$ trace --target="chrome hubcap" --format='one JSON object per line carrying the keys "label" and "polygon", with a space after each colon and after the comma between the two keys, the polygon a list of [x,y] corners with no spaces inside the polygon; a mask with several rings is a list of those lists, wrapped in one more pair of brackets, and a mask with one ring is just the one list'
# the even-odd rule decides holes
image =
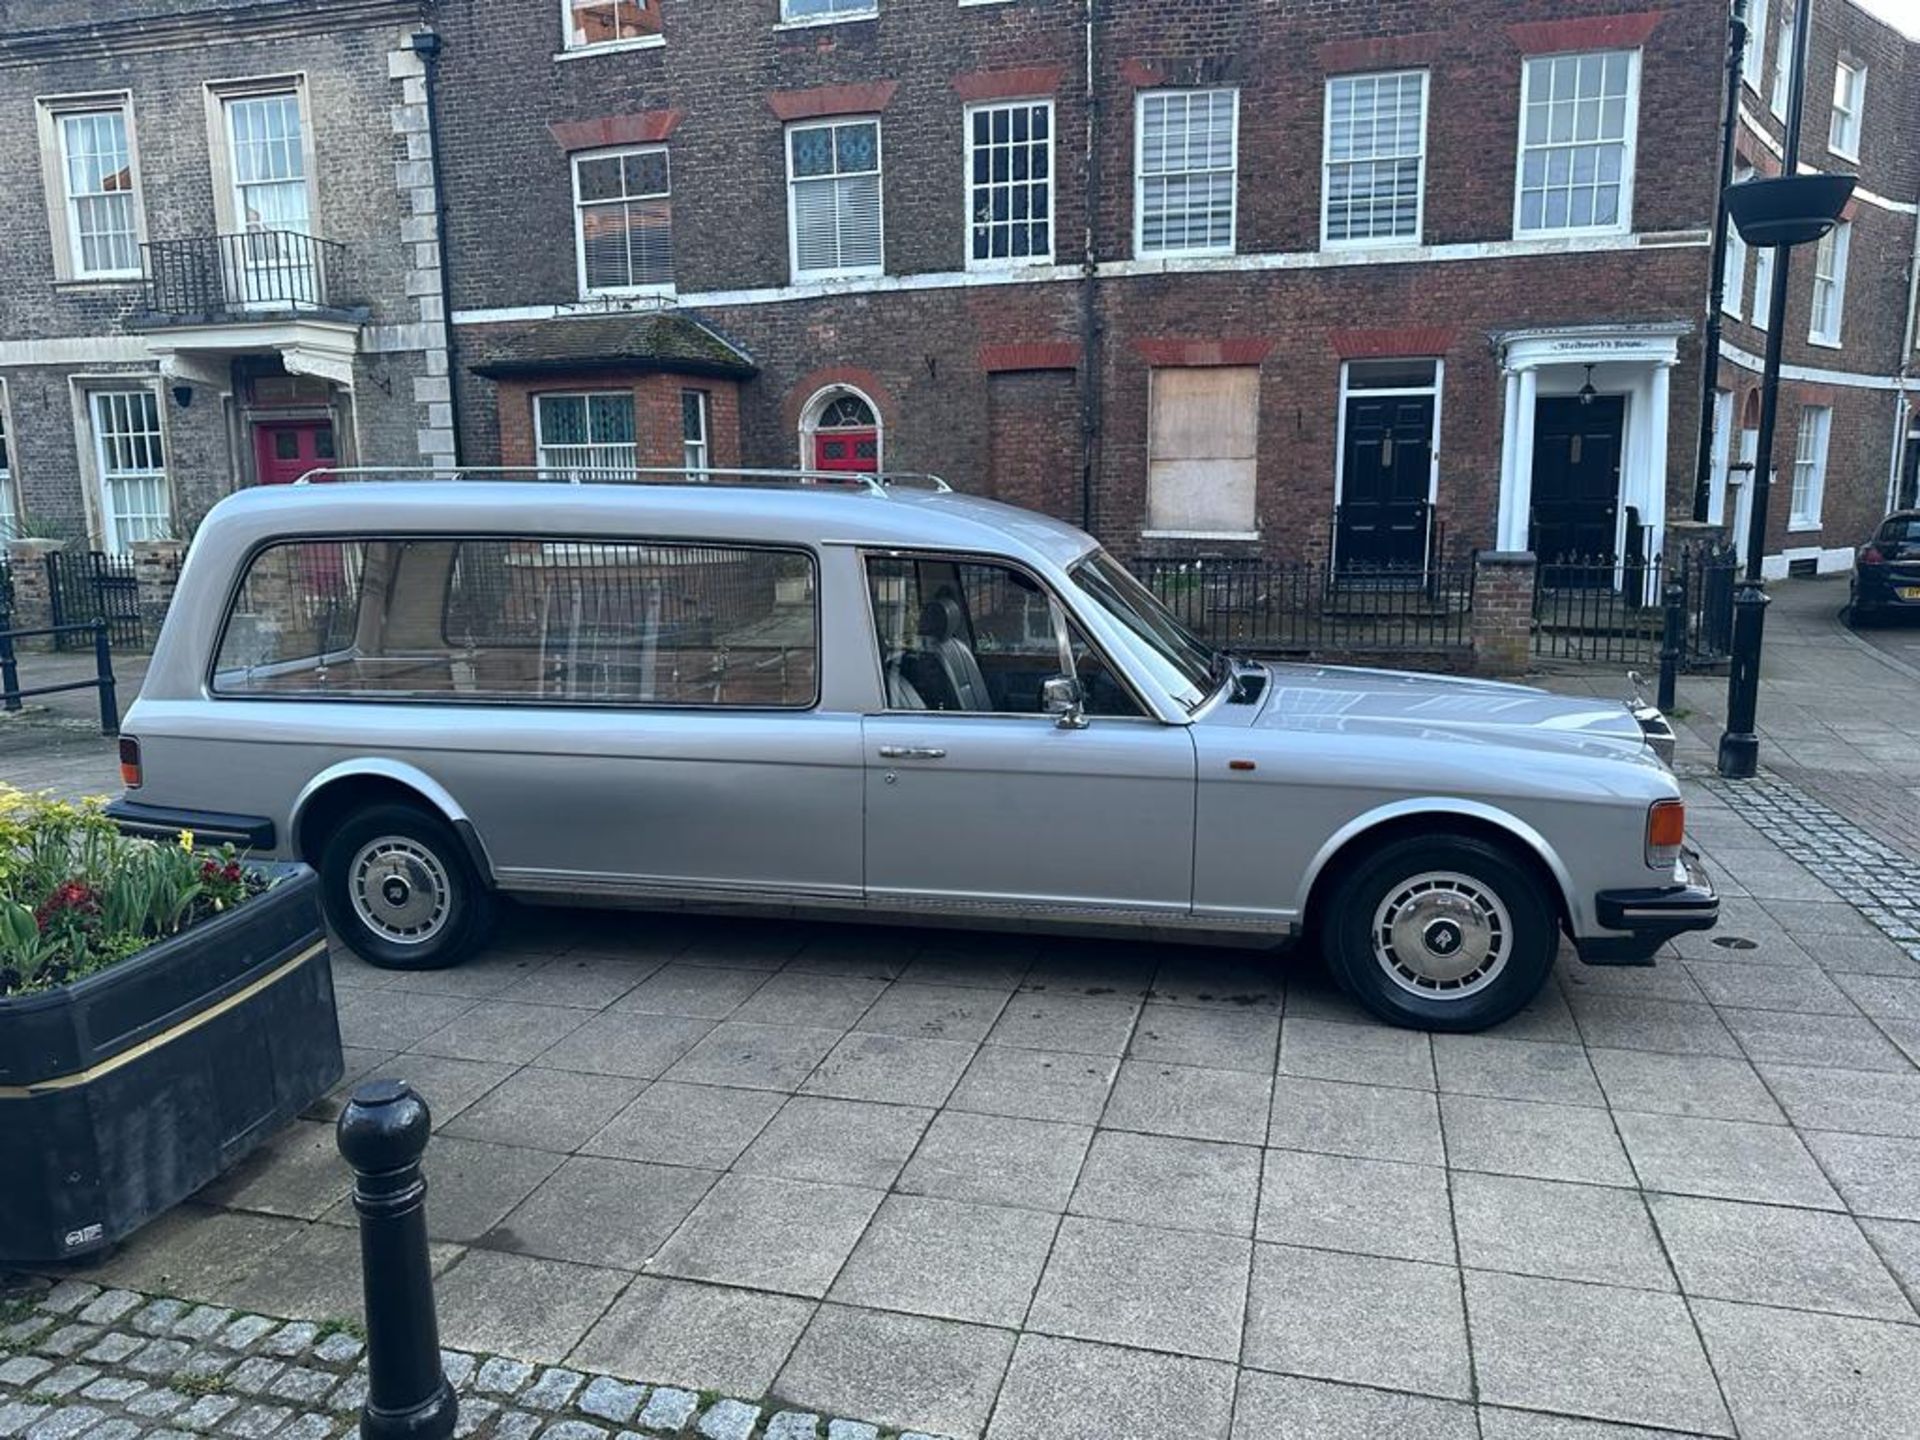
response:
{"label": "chrome hubcap", "polygon": [[369,842],[356,855],[349,874],[353,908],[363,924],[386,940],[402,944],[422,944],[432,939],[444,927],[449,913],[450,888],[444,867],[431,851],[405,836],[384,836]]}
{"label": "chrome hubcap", "polygon": [[1427,998],[1459,999],[1482,990],[1505,968],[1512,946],[1512,923],[1500,898],[1471,877],[1455,872],[1429,872],[1412,878],[1388,894],[1376,910],[1371,929],[1376,960],[1399,987]]}

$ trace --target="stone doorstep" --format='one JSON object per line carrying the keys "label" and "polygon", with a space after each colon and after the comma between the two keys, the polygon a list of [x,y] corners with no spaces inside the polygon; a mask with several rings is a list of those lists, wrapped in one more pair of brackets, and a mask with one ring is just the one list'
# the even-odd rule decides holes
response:
{"label": "stone doorstep", "polygon": [[[43,1289],[27,1306],[0,1304],[0,1440],[195,1440],[201,1436],[254,1440],[359,1440],[356,1414],[365,1397],[367,1360],[357,1325],[293,1322],[68,1278]],[[454,1440],[623,1440],[670,1436],[698,1440],[882,1440],[880,1426],[669,1386],[657,1386],[512,1359],[443,1350],[443,1369],[462,1401]],[[38,1388],[72,1362],[60,1337],[85,1322],[91,1363],[86,1385],[56,1394]],[[909,1431],[897,1440],[941,1440]]]}

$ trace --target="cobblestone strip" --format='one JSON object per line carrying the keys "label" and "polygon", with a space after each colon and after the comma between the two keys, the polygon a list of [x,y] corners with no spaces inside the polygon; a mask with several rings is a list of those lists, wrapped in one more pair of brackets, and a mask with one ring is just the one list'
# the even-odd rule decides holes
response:
{"label": "cobblestone strip", "polygon": [[1727,781],[1716,776],[1700,778],[1699,783],[1851,905],[1913,958],[1920,961],[1920,871],[1904,852],[1881,840],[1791,782],[1767,773],[1747,781]]}
{"label": "cobblestone strip", "polygon": [[[367,1360],[355,1325],[293,1322],[69,1280],[0,1302],[0,1440],[358,1440],[357,1414],[367,1395]],[[461,1397],[456,1440],[625,1440],[669,1436],[701,1440],[893,1440],[895,1433],[864,1423],[664,1386],[654,1386],[502,1357],[444,1351],[444,1370]],[[909,1431],[897,1440],[941,1440]]]}

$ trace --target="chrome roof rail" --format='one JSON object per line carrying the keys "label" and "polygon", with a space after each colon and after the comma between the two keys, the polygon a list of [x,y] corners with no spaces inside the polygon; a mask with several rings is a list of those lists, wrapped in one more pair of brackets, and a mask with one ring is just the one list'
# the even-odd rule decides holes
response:
{"label": "chrome roof rail", "polygon": [[883,496],[890,485],[924,486],[945,493],[952,488],[937,476],[914,473],[897,475],[863,472],[707,466],[695,467],[572,467],[550,466],[318,466],[303,473],[292,482],[296,486],[344,481],[349,483],[518,480],[571,485],[594,484],[617,485],[648,484],[687,486],[773,485],[857,487]]}

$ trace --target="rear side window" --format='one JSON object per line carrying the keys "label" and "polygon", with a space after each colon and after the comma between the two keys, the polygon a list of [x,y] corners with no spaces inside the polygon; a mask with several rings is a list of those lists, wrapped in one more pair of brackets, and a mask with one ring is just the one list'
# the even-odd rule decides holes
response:
{"label": "rear side window", "polygon": [[1906,544],[1920,543],[1920,517],[1893,517],[1885,521],[1877,538],[1880,543]]}
{"label": "rear side window", "polygon": [[473,537],[288,542],[256,553],[226,618],[213,679],[214,692],[224,696],[556,704],[807,708],[817,697],[817,590],[813,560],[806,552],[637,540],[534,540]]}

